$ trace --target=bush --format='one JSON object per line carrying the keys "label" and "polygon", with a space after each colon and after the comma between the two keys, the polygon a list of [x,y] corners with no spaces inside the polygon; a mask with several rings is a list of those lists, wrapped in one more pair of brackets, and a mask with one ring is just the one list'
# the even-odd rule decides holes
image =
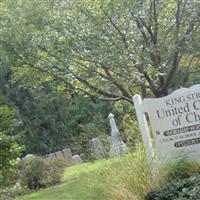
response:
{"label": "bush", "polygon": [[148,194],[145,199],[148,200],[167,200],[171,199],[176,200],[195,200],[199,199],[200,195],[200,175],[196,176],[194,176],[189,178],[181,179],[177,179],[172,181],[163,187],[160,188]]}
{"label": "bush", "polygon": [[64,172],[64,168],[66,167],[66,163],[64,159],[62,158],[47,158],[45,161],[45,166],[44,177],[42,179],[42,183],[44,186],[48,186],[56,184],[60,182],[63,174]]}
{"label": "bush", "polygon": [[167,183],[172,181],[172,180],[180,178],[181,179],[188,178],[197,174],[198,174],[200,168],[200,164],[194,161],[191,161],[184,157],[179,159],[175,162],[169,162],[163,166],[160,170],[159,174],[159,178],[157,180],[159,186],[165,185]]}
{"label": "bush", "polygon": [[21,195],[27,192],[28,192],[27,188],[22,187],[21,184],[17,183],[13,184],[15,185],[11,185],[7,187],[1,187],[0,190],[0,199],[3,200],[13,200],[16,196]]}
{"label": "bush", "polygon": [[22,184],[27,186],[28,188],[33,189],[37,189],[41,187],[42,187],[42,177],[44,176],[45,168],[45,164],[44,160],[40,157],[35,157],[33,158],[27,158],[26,160],[22,161],[22,164],[20,174],[20,178],[22,182]]}
{"label": "bush", "polygon": [[65,163],[64,159],[60,158],[46,158],[46,159],[39,157],[30,157],[32,158],[28,158],[22,162],[20,173],[20,179],[23,185],[27,186],[30,189],[37,189],[46,187],[60,182],[61,181],[61,177],[63,173],[65,165]]}
{"label": "bush", "polygon": [[0,107],[0,185],[5,186],[13,185],[16,180],[15,176],[16,178],[17,169],[19,161],[19,156],[20,156],[23,149],[22,147],[17,144],[15,134],[19,132],[16,131],[18,122],[14,115],[14,111],[9,108],[8,106],[4,105]]}
{"label": "bush", "polygon": [[145,199],[148,200],[164,200],[171,199],[184,200],[189,199],[193,200],[200,196],[200,188],[200,184],[199,167],[200,167],[199,163],[193,161],[187,160],[189,159],[183,157],[175,162],[170,162],[164,165],[160,170],[159,175],[157,180],[157,184],[154,183],[154,186],[158,185],[157,186],[157,188],[153,189],[152,188],[153,192],[151,192],[147,195]]}

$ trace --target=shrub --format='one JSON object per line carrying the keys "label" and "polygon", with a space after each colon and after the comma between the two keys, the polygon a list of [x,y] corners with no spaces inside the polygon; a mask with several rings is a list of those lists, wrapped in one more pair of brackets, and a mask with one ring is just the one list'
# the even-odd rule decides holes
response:
{"label": "shrub", "polygon": [[179,159],[175,162],[169,162],[166,164],[160,169],[159,176],[158,180],[157,180],[159,185],[163,185],[175,179],[179,178],[181,179],[188,178],[191,176],[198,174],[200,166],[200,164],[194,161],[191,161],[184,157]]}
{"label": "shrub", "polygon": [[15,118],[14,110],[12,110],[6,105],[1,105],[0,108],[0,185],[4,186],[13,185],[16,180],[15,176],[16,178],[17,169],[19,161],[19,156],[20,156],[23,149],[22,147],[17,144],[15,134],[17,134],[18,133],[17,128],[19,123],[17,119],[18,118]]}
{"label": "shrub", "polygon": [[1,146],[0,153],[0,158],[1,156],[0,165],[0,184],[5,186],[15,182],[16,179],[14,177],[16,176],[19,159],[18,157],[19,157],[21,150],[21,149],[15,141],[13,137],[9,136],[6,135],[0,132],[0,148]]}
{"label": "shrub", "polygon": [[66,167],[64,159],[60,158],[46,158],[46,159],[39,157],[32,157],[23,161],[21,166],[20,175],[20,179],[22,183],[22,185],[26,185],[28,188],[33,189],[37,189],[46,187],[60,182],[61,178],[65,165]]}
{"label": "shrub", "polygon": [[178,179],[174,180],[162,187],[148,194],[145,199],[148,200],[167,200],[171,199],[176,200],[192,200],[199,199],[200,195],[200,175],[196,176],[195,178],[195,176],[183,179]]}
{"label": "shrub", "polygon": [[45,168],[45,164],[44,160],[40,157],[33,157],[29,158],[25,159],[27,160],[22,161],[22,164],[20,174],[20,178],[22,182],[22,184],[27,186],[28,188],[33,189],[37,189],[42,187],[42,177],[44,176]]}
{"label": "shrub", "polygon": [[64,172],[64,168],[66,167],[66,163],[64,159],[62,158],[47,158],[45,161],[45,167],[44,176],[42,178],[42,184],[45,186],[53,185],[59,183],[61,180],[62,176]]}
{"label": "shrub", "polygon": [[1,187],[0,190],[0,199],[3,200],[13,200],[14,198],[15,197],[19,195],[21,195],[27,192],[28,191],[27,188],[21,186],[21,184],[17,183],[13,184],[15,185],[11,185],[7,187]]}
{"label": "shrub", "polygon": [[[160,170],[158,178],[154,181],[156,181],[153,186],[158,188],[152,188],[153,192],[151,192],[147,195],[145,199],[148,200],[161,200],[174,199],[181,200],[192,199],[190,200],[196,199],[200,196],[199,189],[200,184],[199,169],[200,165],[196,162],[189,160],[185,157],[179,159],[175,162],[169,162],[163,166]],[[196,174],[197,178],[194,178]]]}

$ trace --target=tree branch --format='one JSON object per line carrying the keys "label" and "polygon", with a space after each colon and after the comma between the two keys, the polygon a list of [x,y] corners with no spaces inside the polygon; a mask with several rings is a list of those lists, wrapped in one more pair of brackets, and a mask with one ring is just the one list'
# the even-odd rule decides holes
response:
{"label": "tree branch", "polygon": [[123,42],[126,49],[128,49],[128,44],[125,36],[117,26],[112,19],[105,10],[101,7],[101,9],[106,17],[107,17],[111,24],[118,33],[122,39]]}

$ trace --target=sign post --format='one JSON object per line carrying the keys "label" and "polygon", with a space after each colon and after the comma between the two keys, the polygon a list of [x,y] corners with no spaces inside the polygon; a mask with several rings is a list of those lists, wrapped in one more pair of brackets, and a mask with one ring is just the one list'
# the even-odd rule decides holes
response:
{"label": "sign post", "polygon": [[146,149],[148,161],[150,166],[153,160],[154,154],[153,147],[152,143],[148,126],[147,120],[145,114],[143,110],[142,100],[140,96],[141,95],[135,95],[133,98],[134,106],[135,104],[136,113],[139,124],[140,129],[141,131],[142,139],[144,143]]}

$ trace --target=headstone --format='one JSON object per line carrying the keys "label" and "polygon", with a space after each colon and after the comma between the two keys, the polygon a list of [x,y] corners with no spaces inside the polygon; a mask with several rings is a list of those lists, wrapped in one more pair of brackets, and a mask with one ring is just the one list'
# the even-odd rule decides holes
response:
{"label": "headstone", "polygon": [[85,160],[86,160],[86,156],[83,152],[82,154],[81,152],[80,157],[82,161]]}
{"label": "headstone", "polygon": [[64,158],[64,157],[61,151],[57,151],[56,153],[55,151],[55,156],[59,158]]}
{"label": "headstone", "polygon": [[72,164],[72,153],[70,148],[65,148],[67,149],[63,149],[62,152],[63,156],[67,163],[68,164]]}
{"label": "headstone", "polygon": [[162,163],[166,161],[172,161],[178,159],[176,157],[185,156],[192,160],[200,161],[200,84],[187,89],[188,88],[181,88],[169,95],[161,98],[153,99],[145,99],[142,101],[139,95],[133,97],[134,102],[143,140],[147,150],[151,158],[153,158],[154,152],[152,146],[152,139],[149,133],[147,122],[145,115],[147,113],[149,117],[153,138],[155,145],[155,155],[156,159]]}
{"label": "headstone", "polygon": [[28,154],[22,158],[23,161],[33,158],[34,158],[36,157],[32,154]]}
{"label": "headstone", "polygon": [[49,156],[47,157],[51,158],[55,158],[56,157],[55,153],[51,153],[47,155]]}
{"label": "headstone", "polygon": [[79,155],[73,155],[72,158],[72,164],[76,165],[82,163],[83,162],[80,157]]}
{"label": "headstone", "polygon": [[120,136],[120,134],[115,121],[114,116],[111,112],[108,117],[110,122],[111,129],[111,133],[110,142],[111,148],[109,154],[112,155],[121,155],[127,153],[129,150],[127,146],[123,141]]}
{"label": "headstone", "polygon": [[91,153],[93,158],[95,159],[99,159],[104,158],[106,157],[106,153],[104,149],[103,143],[101,142],[99,138],[94,138],[88,143],[90,143]]}

